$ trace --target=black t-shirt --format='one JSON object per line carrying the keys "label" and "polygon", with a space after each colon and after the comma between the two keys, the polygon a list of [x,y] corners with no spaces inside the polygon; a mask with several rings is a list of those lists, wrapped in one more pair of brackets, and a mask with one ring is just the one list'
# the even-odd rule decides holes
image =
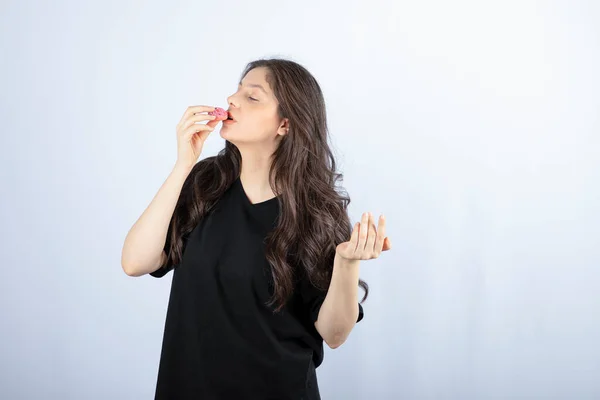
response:
{"label": "black t-shirt", "polygon": [[[181,265],[163,267],[149,274],[155,277],[163,277],[169,270],[174,270],[165,326],[155,395],[155,399],[220,399],[278,399],[320,399],[315,370],[323,361],[323,340],[314,325],[326,293],[318,290],[305,278],[300,279],[291,298],[282,311],[275,313],[273,308],[266,305],[273,292],[270,267],[265,257],[264,238],[275,226],[279,211],[279,206],[277,197],[255,204],[250,202],[238,177],[223,195],[211,212],[204,216],[186,239]],[[363,309],[359,303],[359,322],[363,316]]]}

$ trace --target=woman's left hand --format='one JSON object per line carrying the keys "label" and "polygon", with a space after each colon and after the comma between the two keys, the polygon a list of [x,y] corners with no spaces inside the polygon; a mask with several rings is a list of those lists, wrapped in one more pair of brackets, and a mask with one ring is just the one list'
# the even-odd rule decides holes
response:
{"label": "woman's left hand", "polygon": [[382,251],[386,251],[391,249],[391,243],[388,237],[385,236],[385,220],[382,214],[380,217],[378,227],[375,227],[374,216],[369,212],[362,215],[361,222],[355,224],[349,241],[339,244],[336,248],[336,255],[347,260],[367,260],[379,257]]}

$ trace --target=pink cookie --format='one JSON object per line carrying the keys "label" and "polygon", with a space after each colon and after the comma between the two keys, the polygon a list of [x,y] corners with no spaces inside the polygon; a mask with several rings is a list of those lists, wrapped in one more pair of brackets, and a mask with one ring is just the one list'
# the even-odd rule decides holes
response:
{"label": "pink cookie", "polygon": [[207,113],[209,114],[207,115],[213,115],[217,117],[217,120],[225,120],[228,118],[228,114],[227,110],[224,109],[219,107],[215,107],[215,110]]}

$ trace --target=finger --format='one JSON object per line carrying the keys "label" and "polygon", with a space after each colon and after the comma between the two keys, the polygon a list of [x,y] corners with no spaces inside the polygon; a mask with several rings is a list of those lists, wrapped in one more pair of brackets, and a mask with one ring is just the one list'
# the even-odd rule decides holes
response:
{"label": "finger", "polygon": [[390,250],[391,248],[391,242],[387,236],[384,241],[384,245],[382,250],[385,251]]}
{"label": "finger", "polygon": [[368,256],[372,257],[375,250],[374,244],[375,244],[377,233],[373,214],[369,212],[368,215],[368,228],[367,241],[365,245],[365,250]]}
{"label": "finger", "polygon": [[199,132],[206,131],[212,132],[214,129],[214,127],[211,127],[205,124],[197,124],[193,126],[192,126],[187,129],[183,131],[183,136],[188,138],[192,136],[194,134]]}
{"label": "finger", "polygon": [[191,106],[187,108],[182,117],[180,120],[179,124],[183,124],[185,120],[186,120],[192,115],[196,113],[203,112],[210,112],[215,110],[215,107],[202,105],[197,105],[199,106]]}
{"label": "finger", "polygon": [[354,253],[356,250],[358,241],[359,231],[360,224],[358,222],[354,224],[354,225],[350,240],[350,247]]}
{"label": "finger", "polygon": [[368,215],[365,211],[362,216],[360,223],[359,232],[359,239],[357,245],[357,252],[361,254],[364,252],[367,239],[368,231]]}
{"label": "finger", "polygon": [[195,134],[196,136],[200,141],[202,144],[206,140],[208,136],[212,131],[204,131],[196,133]]}
{"label": "finger", "polygon": [[223,121],[219,119],[215,119],[207,122],[206,125],[209,126],[213,128],[221,122]]}
{"label": "finger", "polygon": [[184,122],[182,128],[186,129],[193,124],[204,121],[208,121],[210,122],[215,120],[217,116],[214,116],[206,114],[197,114],[199,115],[194,115],[185,121]]}
{"label": "finger", "polygon": [[378,256],[383,249],[385,237],[385,218],[383,214],[382,214],[379,219],[377,230],[377,237],[374,246],[375,252]]}

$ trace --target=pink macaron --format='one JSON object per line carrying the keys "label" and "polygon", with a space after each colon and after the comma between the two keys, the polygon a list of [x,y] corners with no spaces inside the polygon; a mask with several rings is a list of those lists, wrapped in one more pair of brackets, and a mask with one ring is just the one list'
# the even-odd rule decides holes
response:
{"label": "pink macaron", "polygon": [[209,114],[207,115],[212,115],[217,117],[217,120],[225,120],[228,118],[228,114],[227,110],[224,109],[219,107],[215,107],[215,110],[207,113]]}

